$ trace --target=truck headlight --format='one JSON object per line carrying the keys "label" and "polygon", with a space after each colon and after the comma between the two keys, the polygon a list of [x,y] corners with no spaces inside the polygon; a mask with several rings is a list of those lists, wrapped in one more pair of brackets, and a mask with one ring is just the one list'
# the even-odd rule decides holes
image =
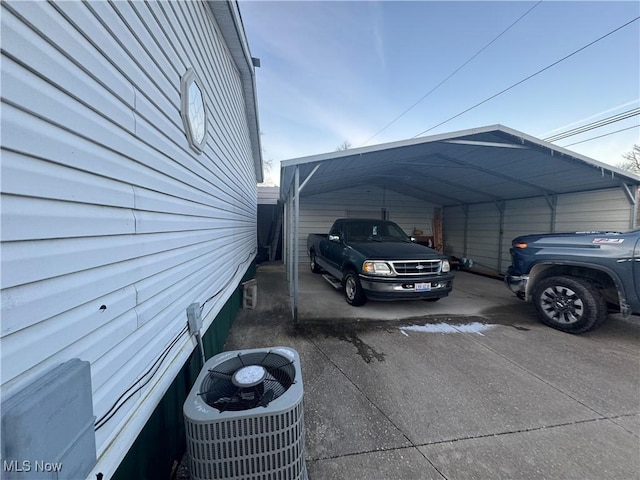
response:
{"label": "truck headlight", "polygon": [[450,272],[450,264],[448,260],[443,260],[442,263],[441,267],[441,271],[444,273]]}
{"label": "truck headlight", "polygon": [[393,276],[394,274],[390,266],[386,262],[374,261],[365,261],[363,265],[362,269],[365,274],[376,275]]}

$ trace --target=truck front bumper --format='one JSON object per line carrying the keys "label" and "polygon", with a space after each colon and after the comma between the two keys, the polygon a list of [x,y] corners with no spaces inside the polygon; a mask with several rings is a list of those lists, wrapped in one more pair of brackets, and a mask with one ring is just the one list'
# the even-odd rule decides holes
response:
{"label": "truck front bumper", "polygon": [[440,275],[436,277],[404,278],[384,278],[362,275],[360,275],[360,282],[367,298],[380,301],[432,299],[446,297],[452,289],[454,275]]}
{"label": "truck front bumper", "polygon": [[521,299],[526,299],[527,284],[529,280],[529,276],[516,274],[509,269],[508,270],[504,278],[506,286]]}

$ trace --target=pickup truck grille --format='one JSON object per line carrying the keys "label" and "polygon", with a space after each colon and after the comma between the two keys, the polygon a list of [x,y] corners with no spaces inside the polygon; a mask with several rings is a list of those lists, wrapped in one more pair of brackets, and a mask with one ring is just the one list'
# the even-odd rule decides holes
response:
{"label": "pickup truck grille", "polygon": [[419,261],[409,260],[407,261],[395,261],[391,263],[395,271],[399,275],[421,275],[436,274],[440,272],[441,266],[441,260],[423,260]]}

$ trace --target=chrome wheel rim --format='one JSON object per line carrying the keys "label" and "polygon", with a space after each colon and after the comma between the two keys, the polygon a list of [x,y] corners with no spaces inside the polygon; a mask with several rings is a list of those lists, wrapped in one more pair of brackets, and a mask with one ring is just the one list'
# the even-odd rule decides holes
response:
{"label": "chrome wheel rim", "polygon": [[573,324],[580,321],[584,314],[584,304],[577,294],[569,288],[561,285],[557,285],[546,288],[542,293],[540,302],[542,310],[549,319],[560,324]]}
{"label": "chrome wheel rim", "polygon": [[352,300],[355,296],[356,287],[354,278],[352,277],[348,277],[345,283],[345,292],[348,299]]}

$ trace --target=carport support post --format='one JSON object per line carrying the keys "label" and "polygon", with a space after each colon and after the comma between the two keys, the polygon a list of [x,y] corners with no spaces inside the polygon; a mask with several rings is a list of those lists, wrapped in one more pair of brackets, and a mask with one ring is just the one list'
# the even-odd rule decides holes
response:
{"label": "carport support post", "polygon": [[554,233],[555,231],[557,212],[557,195],[545,195],[545,198],[551,210],[550,221],[550,228],[549,233]]}
{"label": "carport support post", "polygon": [[321,164],[317,164],[305,179],[300,185],[300,178],[299,165],[296,164],[293,185],[293,195],[289,195],[291,215],[289,229],[291,233],[289,239],[289,267],[288,272],[289,290],[294,324],[298,323],[298,298],[299,276],[299,230],[298,226],[299,222],[300,194],[302,190],[319,168]]}
{"label": "carport support post", "polygon": [[497,272],[502,272],[503,245],[504,237],[504,231],[505,211],[506,205],[505,201],[496,202],[496,206],[499,211],[500,215],[499,226],[498,245]]}
{"label": "carport support post", "polygon": [[297,324],[298,320],[298,293],[299,271],[299,243],[298,234],[299,212],[299,205],[300,201],[299,194],[299,166],[296,166],[294,184],[294,195],[293,199],[294,203],[294,216],[292,232],[293,242],[292,248],[293,252],[293,287],[292,310],[294,324]]}
{"label": "carport support post", "polygon": [[285,251],[286,277],[288,288],[289,297],[292,305],[293,305],[293,248],[293,214],[294,210],[293,206],[294,196],[290,193],[285,202],[286,209],[285,214],[286,234]]}
{"label": "carport support post", "polygon": [[625,183],[621,181],[621,187],[627,198],[631,206],[630,211],[630,229],[636,228],[638,207],[637,203],[638,185],[634,185],[630,187]]}
{"label": "carport support post", "polygon": [[469,205],[462,205],[461,207],[464,213],[464,226],[463,249],[463,257],[467,257],[468,253],[468,239],[469,209]]}

